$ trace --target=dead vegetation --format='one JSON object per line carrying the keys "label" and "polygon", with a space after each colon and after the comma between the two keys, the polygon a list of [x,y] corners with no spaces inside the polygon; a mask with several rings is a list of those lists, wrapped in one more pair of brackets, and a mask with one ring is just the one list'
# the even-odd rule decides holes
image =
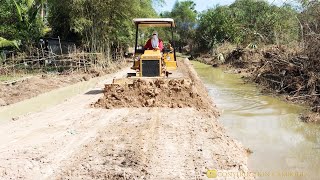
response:
{"label": "dead vegetation", "polygon": [[303,52],[299,52],[289,53],[291,51],[279,46],[274,46],[262,51],[256,51],[236,50],[231,53],[228,61],[233,67],[240,68],[244,68],[251,73],[250,78],[253,81],[275,91],[276,93],[288,95],[286,99],[295,102],[306,102],[311,105],[313,112],[320,113],[320,76],[319,72],[320,66],[319,59],[310,55],[315,53],[306,54],[309,56],[305,56]]}
{"label": "dead vegetation", "polygon": [[308,57],[301,55],[288,55],[284,52],[272,50],[264,53],[264,57],[255,69],[254,69],[252,78],[256,82],[264,85],[273,89],[278,93],[284,93],[289,95],[288,99],[294,101],[299,101],[303,100],[311,103],[313,112],[320,112],[319,105],[320,107],[320,75],[318,71],[320,67],[319,60]]}
{"label": "dead vegetation", "polygon": [[[318,121],[319,118],[313,118],[319,116],[320,110],[320,75],[319,71],[320,67],[320,59],[319,61],[320,53],[319,51],[320,47],[320,36],[315,34],[307,41],[305,49],[282,46],[278,45],[268,46],[261,48],[252,49],[248,48],[237,48],[223,53],[225,57],[225,64],[239,70],[236,72],[241,72],[246,74],[252,82],[256,82],[266,88],[279,94],[285,95],[287,100],[294,102],[305,103],[309,104],[313,112],[318,114],[312,115],[306,115],[301,119],[307,122]],[[208,63],[213,65],[218,61],[215,57]]]}

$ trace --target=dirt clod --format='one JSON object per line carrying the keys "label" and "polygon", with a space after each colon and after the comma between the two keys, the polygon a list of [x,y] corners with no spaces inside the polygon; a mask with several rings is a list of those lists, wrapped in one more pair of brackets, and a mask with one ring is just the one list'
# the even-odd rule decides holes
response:
{"label": "dirt clod", "polygon": [[91,77],[88,75],[86,75],[82,77],[84,81],[89,81]]}
{"label": "dirt clod", "polygon": [[4,100],[0,98],[0,106],[6,106],[7,104]]}
{"label": "dirt clod", "polygon": [[310,123],[319,123],[320,121],[320,117],[319,113],[305,113],[307,114],[302,114],[300,117],[300,118],[303,122]]}

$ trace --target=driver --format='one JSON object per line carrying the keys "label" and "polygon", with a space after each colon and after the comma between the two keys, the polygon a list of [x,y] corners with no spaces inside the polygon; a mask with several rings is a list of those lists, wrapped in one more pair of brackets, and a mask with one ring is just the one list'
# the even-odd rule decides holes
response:
{"label": "driver", "polygon": [[151,38],[147,41],[144,47],[145,50],[158,50],[162,51],[163,49],[163,41],[159,38],[158,37],[158,33],[155,31],[154,31]]}

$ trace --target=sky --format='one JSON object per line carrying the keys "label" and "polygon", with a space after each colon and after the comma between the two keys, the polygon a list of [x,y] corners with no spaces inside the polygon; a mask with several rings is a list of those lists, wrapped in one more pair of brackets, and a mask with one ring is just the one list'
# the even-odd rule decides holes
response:
{"label": "sky", "polygon": [[[215,7],[217,5],[229,5],[235,1],[236,0],[193,0],[196,4],[196,9],[199,13],[200,12],[209,8]],[[154,7],[158,13],[162,12],[163,11],[171,11],[176,1],[177,0],[164,0],[165,2],[165,3],[162,7],[156,4],[154,4]],[[281,5],[285,2],[289,2],[292,0],[268,0],[269,2],[274,4],[277,5]],[[183,0],[179,0],[181,1]]]}

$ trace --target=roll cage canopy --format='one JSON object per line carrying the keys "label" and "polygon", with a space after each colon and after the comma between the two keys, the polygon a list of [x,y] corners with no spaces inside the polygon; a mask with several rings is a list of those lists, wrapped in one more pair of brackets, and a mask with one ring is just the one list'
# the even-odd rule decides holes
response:
{"label": "roll cage canopy", "polygon": [[[135,47],[135,54],[138,53],[142,53],[145,51],[142,49],[137,49],[138,45],[138,37],[139,27],[167,27],[171,29],[171,33],[172,39],[171,38],[172,46],[175,47],[175,45],[173,37],[173,32],[175,25],[174,20],[171,18],[134,18],[133,21],[136,27]],[[176,52],[174,47],[174,59],[176,62]]]}
{"label": "roll cage canopy", "polygon": [[137,26],[142,27],[175,27],[174,20],[171,18],[137,18],[133,19],[133,21]]}

